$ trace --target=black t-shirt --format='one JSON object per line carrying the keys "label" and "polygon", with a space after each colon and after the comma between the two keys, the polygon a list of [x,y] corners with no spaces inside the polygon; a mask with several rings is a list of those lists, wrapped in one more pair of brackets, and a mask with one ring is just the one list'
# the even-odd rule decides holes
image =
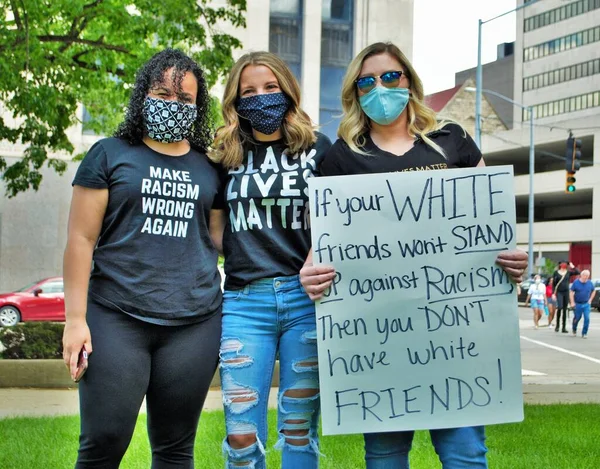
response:
{"label": "black t-shirt", "polygon": [[567,269],[564,279],[562,274],[558,270],[554,271],[553,276],[553,291],[556,295],[556,293],[568,294],[570,287],[570,280],[571,276],[577,275],[581,274],[579,270],[575,268],[576,269]]}
{"label": "black t-shirt", "polygon": [[290,156],[285,153],[285,145],[283,140],[253,145],[246,149],[242,165],[227,172],[225,195],[227,218],[223,242],[226,276],[225,289],[239,289],[251,282],[259,279],[298,274],[310,249],[310,220],[308,214],[308,179],[317,173],[320,163],[331,146],[329,138],[317,132],[317,140],[313,146],[299,154]]}
{"label": "black t-shirt", "polygon": [[353,152],[343,140],[339,139],[334,143],[320,167],[320,174],[324,176],[347,175],[390,172],[430,170],[452,168],[475,167],[482,158],[482,154],[470,136],[459,126],[455,124],[448,124],[439,130],[432,132],[427,135],[430,139],[445,151],[446,158],[439,153],[420,138],[415,141],[414,146],[402,155],[396,155],[381,149],[375,145],[369,135],[365,135],[366,142],[363,148],[367,155]]}
{"label": "black t-shirt", "polygon": [[90,188],[109,190],[109,198],[98,243],[94,251],[89,295],[106,306],[120,310],[144,321],[164,325],[182,325],[200,321],[219,310],[221,302],[220,277],[217,268],[217,253],[209,237],[208,222],[211,208],[223,208],[218,170],[204,155],[192,149],[185,155],[174,157],[158,153],[144,144],[132,145],[121,139],[109,138],[98,141],[88,152],[77,171],[73,184]]}

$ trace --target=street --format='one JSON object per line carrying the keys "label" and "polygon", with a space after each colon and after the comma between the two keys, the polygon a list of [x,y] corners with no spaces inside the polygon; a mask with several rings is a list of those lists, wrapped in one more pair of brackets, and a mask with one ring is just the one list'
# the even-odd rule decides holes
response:
{"label": "street", "polygon": [[[591,312],[590,328],[587,339],[581,339],[581,330],[583,326],[583,320],[579,322],[577,338],[571,335],[571,323],[572,315],[568,318],[567,325],[569,333],[555,332],[554,327],[541,327],[536,330],[533,326],[532,312],[530,308],[519,307],[521,345],[524,392],[526,402],[564,402],[600,401],[600,312]],[[540,320],[540,324],[548,324],[545,316]]]}

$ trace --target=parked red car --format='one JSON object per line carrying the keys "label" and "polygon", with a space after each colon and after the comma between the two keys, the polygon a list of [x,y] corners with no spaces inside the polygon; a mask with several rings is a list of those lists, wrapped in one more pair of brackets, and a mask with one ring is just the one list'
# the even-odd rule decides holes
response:
{"label": "parked red car", "polygon": [[0,294],[0,326],[4,327],[16,325],[20,321],[65,321],[63,277],[51,277],[31,284],[12,293]]}

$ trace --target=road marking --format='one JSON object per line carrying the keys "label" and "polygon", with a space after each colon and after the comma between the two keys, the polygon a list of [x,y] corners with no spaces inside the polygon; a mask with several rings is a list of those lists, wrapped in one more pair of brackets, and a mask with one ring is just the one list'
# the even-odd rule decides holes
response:
{"label": "road marking", "polygon": [[595,363],[600,364],[600,359],[598,359],[582,354],[572,351],[559,347],[539,341],[535,340],[522,336],[520,336],[521,339],[543,346],[554,350],[575,356],[581,358],[591,361]]}
{"label": "road marking", "polygon": [[546,374],[545,373],[528,370],[522,369],[522,376],[546,376]]}

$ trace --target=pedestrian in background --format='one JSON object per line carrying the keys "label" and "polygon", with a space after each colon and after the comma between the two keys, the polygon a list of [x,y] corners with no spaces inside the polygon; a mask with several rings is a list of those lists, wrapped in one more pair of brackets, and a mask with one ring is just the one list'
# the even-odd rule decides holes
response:
{"label": "pedestrian in background", "polygon": [[574,316],[572,324],[572,332],[573,336],[577,336],[577,331],[578,323],[583,315],[584,321],[582,332],[582,338],[586,339],[589,328],[591,304],[596,293],[593,283],[589,280],[590,274],[590,270],[583,270],[580,275],[581,276],[572,283],[570,290],[570,303],[574,310]]}
{"label": "pedestrian in background", "polygon": [[567,310],[570,301],[569,297],[570,277],[574,275],[579,275],[579,271],[571,262],[561,261],[559,264],[558,268],[553,275],[553,283],[554,287],[553,294],[553,298],[557,303],[556,325],[555,330],[557,333],[562,324],[562,333],[569,333],[566,327],[567,315]]}
{"label": "pedestrian in background", "polygon": [[554,280],[552,276],[547,278],[546,285],[546,300],[548,312],[548,327],[552,327],[556,311],[556,301],[553,296]]}
{"label": "pedestrian in background", "polygon": [[534,281],[529,288],[526,300],[526,307],[530,304],[533,312],[534,329],[538,329],[540,320],[547,306],[546,299],[546,287],[541,280],[541,276],[539,274],[534,276]]}

